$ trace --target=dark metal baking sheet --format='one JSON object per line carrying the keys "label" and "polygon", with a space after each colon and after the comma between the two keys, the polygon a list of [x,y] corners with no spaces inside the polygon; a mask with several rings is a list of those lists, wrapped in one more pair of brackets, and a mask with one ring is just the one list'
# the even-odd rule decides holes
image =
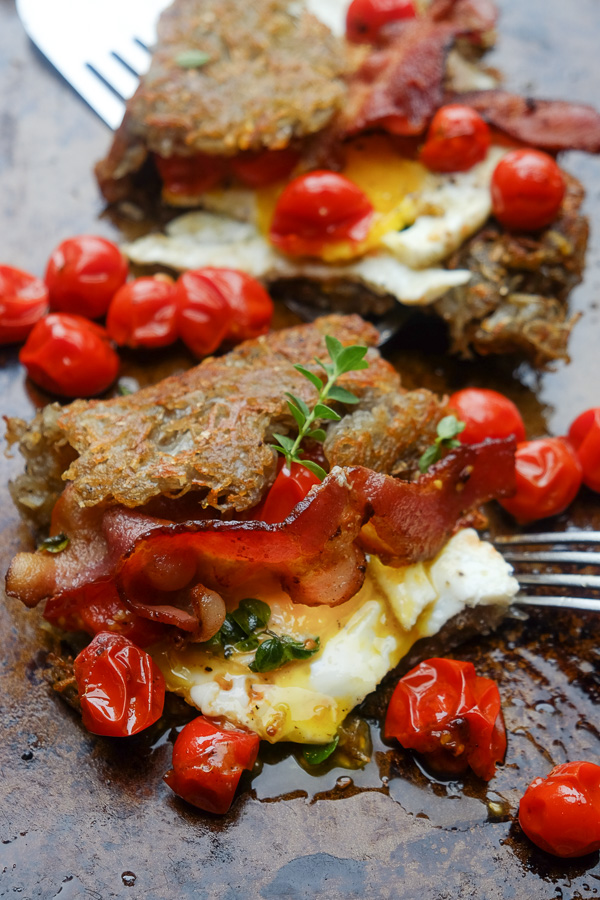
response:
{"label": "dark metal baking sheet", "polygon": [[[47,639],[37,616],[9,600],[0,604],[2,655],[0,663],[0,897],[43,898],[241,898],[403,898],[410,900],[593,898],[600,894],[599,855],[572,861],[555,861],[529,846],[514,821],[519,795],[532,777],[569,758],[600,759],[598,617],[554,612],[532,613],[528,621],[509,620],[496,637],[467,644],[457,652],[500,681],[509,735],[508,761],[488,787],[472,779],[456,786],[430,782],[407,755],[383,745],[374,728],[374,759],[364,772],[332,772],[320,782],[303,773],[292,756],[276,764],[267,752],[262,770],[224,819],[199,814],[174,797],[160,780],[170,761],[169,731],[126,741],[108,741],[84,733],[75,714],[54,695],[40,677]],[[3,261],[40,273],[50,250],[62,237],[81,232],[115,233],[103,211],[89,170],[108,144],[107,130],[29,44],[17,20],[13,0],[0,0],[0,252]],[[573,293],[572,305],[586,314],[571,339],[572,365],[538,376],[526,367],[490,361],[477,364],[453,363],[405,342],[394,355],[407,380],[441,390],[471,383],[500,386],[525,410],[531,433],[562,432],[576,412],[599,403],[600,160],[570,153],[563,163],[587,186],[592,233],[585,283]],[[503,0],[499,44],[489,61],[506,72],[508,87],[538,96],[572,98],[598,105],[600,10],[597,0]],[[44,398],[25,382],[13,351],[0,351],[1,413],[28,416]],[[3,459],[0,471],[0,565],[4,570],[13,552],[29,540],[7,498],[6,481],[20,466],[18,459]],[[558,525],[600,525],[599,498],[586,492]],[[183,360],[163,356],[140,367],[130,359],[126,370],[145,379],[178,368]]]}

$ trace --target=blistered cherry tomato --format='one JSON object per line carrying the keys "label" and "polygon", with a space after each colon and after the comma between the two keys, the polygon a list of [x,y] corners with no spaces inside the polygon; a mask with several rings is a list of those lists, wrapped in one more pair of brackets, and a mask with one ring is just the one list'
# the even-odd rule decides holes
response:
{"label": "blistered cherry tomato", "polygon": [[346,37],[353,43],[373,43],[377,38],[382,27],[391,22],[416,17],[416,10],[412,0],[352,0],[347,12],[346,21]]}
{"label": "blistered cherry tomato", "polygon": [[21,270],[5,265],[0,265],[0,344],[7,344],[25,340],[35,324],[45,315],[48,309],[48,289],[42,280]]}
{"label": "blistered cherry tomato", "polygon": [[600,850],[600,766],[589,762],[577,761],[556,766],[546,778],[536,778],[528,787],[519,805],[519,823],[530,840],[543,850],[556,856],[570,858],[584,855]]}
{"label": "blistered cherry tomato", "polygon": [[372,204],[362,190],[345,177],[334,172],[319,170],[298,177],[288,184],[277,201],[270,229],[270,238],[273,244],[284,252],[293,255],[319,255],[326,246],[332,243],[345,242],[358,243],[366,238],[373,216]]}
{"label": "blistered cherry tomato", "polygon": [[225,176],[227,172],[227,160],[222,157],[203,154],[198,154],[189,157],[175,156],[165,158],[155,155],[154,160],[163,184],[168,200],[170,194],[172,199],[195,198],[208,190],[217,186]]}
{"label": "blistered cherry tomato", "polygon": [[502,394],[489,389],[467,388],[454,393],[448,401],[448,406],[465,425],[465,429],[457,438],[464,444],[477,444],[488,438],[504,438],[514,435],[517,441],[523,441],[525,437],[525,427],[518,409],[514,403]]}
{"label": "blistered cherry tomato", "polygon": [[122,286],[113,297],[108,311],[106,323],[107,330],[112,339],[120,346],[156,348],[172,344],[177,338],[176,316],[177,306],[175,286],[170,280],[153,277],[141,277]]}
{"label": "blistered cherry tomato", "polygon": [[86,585],[82,588],[52,597],[46,601],[43,616],[51,624],[68,631],[84,631],[93,636],[101,632],[109,632],[122,635],[141,647],[149,646],[164,637],[165,629],[161,624],[139,616],[127,607],[120,598],[113,584],[107,582]]}
{"label": "blistered cherry tomato", "polygon": [[516,492],[513,497],[499,502],[519,523],[523,524],[557,514],[566,509],[576,496],[581,485],[582,477],[582,468],[576,453],[566,439],[550,437],[518,443],[515,457],[516,473]]}
{"label": "blistered cherry tomato", "polygon": [[587,410],[575,419],[569,430],[569,440],[575,448],[582,467],[583,475],[583,483],[593,491],[600,492],[600,407]]}
{"label": "blistered cherry tomato", "polygon": [[104,328],[82,317],[59,313],[53,313],[40,320],[34,327],[19,354],[19,359],[26,369],[30,378],[39,386],[52,393],[67,397],[84,397],[96,395],[106,390],[116,378],[119,370],[119,357],[112,348],[109,336]]}
{"label": "blistered cherry tomato", "polygon": [[195,272],[203,275],[221,294],[227,303],[230,311],[228,326],[224,340],[238,342],[256,337],[267,332],[271,323],[274,307],[270,296],[259,282],[244,272],[232,269],[207,267]]}
{"label": "blistered cherry tomato", "polygon": [[92,733],[109,736],[122,737],[135,734],[156,722],[162,714],[165,694],[165,683],[162,673],[149,654],[121,635],[101,631],[92,641],[74,660],[74,672],[78,687],[84,726]]}
{"label": "blistered cherry tomato", "polygon": [[395,737],[403,747],[414,750],[423,755],[432,769],[449,775],[463,772],[469,767],[479,776],[488,781],[494,775],[496,764],[504,759],[506,748],[506,736],[498,688],[493,680],[477,675],[471,662],[435,658],[424,661],[400,679],[389,704],[385,724],[385,734],[387,738]]}
{"label": "blistered cherry tomato", "polygon": [[125,283],[128,272],[128,263],[116,244],[97,236],[83,235],[65,240],[54,250],[48,263],[45,275],[45,281],[49,291],[50,305],[52,310],[80,315],[94,319],[105,315],[111,300],[118,289]]}
{"label": "blistered cherry tomato", "polygon": [[220,728],[203,716],[199,716],[184,727],[176,739],[173,750],[173,767],[165,776],[166,783],[179,796],[201,809],[214,813],[224,814],[230,807],[243,770],[252,768],[256,760],[260,741],[256,734],[237,730]]}
{"label": "blistered cherry tomato", "polygon": [[281,456],[278,462],[278,474],[266,497],[264,502],[257,511],[256,518],[269,524],[282,523],[290,514],[296,506],[308,493],[312,487],[321,483],[319,478],[299,463],[293,462],[289,469]]}
{"label": "blistered cherry tomato", "polygon": [[230,165],[233,172],[243,183],[253,188],[259,188],[287,178],[291,173],[299,161],[299,154],[290,148],[285,148],[278,150],[267,150],[256,153],[251,152],[239,154],[231,159]]}
{"label": "blistered cherry tomato", "polygon": [[433,117],[428,130],[426,141],[421,151],[420,158],[424,165],[432,171],[444,173],[467,170],[485,158],[491,142],[490,132],[488,126],[478,113],[470,107],[457,104],[452,104],[440,108]]}
{"label": "blistered cherry tomato", "polygon": [[176,286],[177,319],[176,317],[178,334],[191,351],[199,358],[214,352],[224,339],[230,327],[232,315],[229,305],[221,292],[209,277],[205,275],[203,269],[185,272],[178,280]]}
{"label": "blistered cherry tomato", "polygon": [[516,149],[508,152],[498,164],[492,176],[491,187],[493,213],[500,223],[510,229],[527,230],[536,230],[547,226],[552,223],[557,216],[565,193],[565,186],[562,174],[557,164],[548,154],[532,149]]}

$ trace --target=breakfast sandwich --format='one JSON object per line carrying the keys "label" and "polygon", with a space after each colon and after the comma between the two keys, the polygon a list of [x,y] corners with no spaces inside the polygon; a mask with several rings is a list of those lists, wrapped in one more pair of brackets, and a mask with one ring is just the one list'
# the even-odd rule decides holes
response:
{"label": "breakfast sandwich", "polygon": [[[42,602],[44,619],[64,630],[118,634],[148,648],[168,686],[205,714],[250,730],[269,742],[284,740],[319,744],[332,740],[346,715],[400,662],[419,639],[462,629],[488,630],[498,622],[518,590],[507,563],[475,530],[480,502],[512,492],[514,473],[513,439],[454,447],[422,475],[418,468],[424,452],[439,436],[439,425],[447,415],[444,401],[425,390],[404,391],[397,373],[376,351],[377,330],[356,316],[332,316],[243,343],[229,353],[125,397],[47,406],[30,423],[9,419],[9,440],[19,443],[27,468],[10,486],[18,510],[42,538],[37,551],[17,553],[7,575],[7,593],[32,608]],[[298,410],[314,411],[314,423],[302,442],[301,463],[281,468],[275,446],[287,452],[300,434]],[[277,487],[283,473],[293,471],[295,484],[292,499]],[[323,403],[322,368],[339,375]]]}

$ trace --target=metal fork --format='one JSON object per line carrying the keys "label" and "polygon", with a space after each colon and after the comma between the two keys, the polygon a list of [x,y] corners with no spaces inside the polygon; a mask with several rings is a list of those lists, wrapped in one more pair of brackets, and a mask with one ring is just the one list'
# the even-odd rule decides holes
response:
{"label": "metal fork", "polygon": [[[505,559],[515,566],[515,574],[522,589],[515,602],[524,605],[565,608],[600,612],[600,566],[600,553],[596,548],[600,546],[600,532],[590,531],[571,531],[562,533],[546,533],[496,536],[494,543]],[[585,566],[593,569],[593,574],[565,571],[538,571],[544,569],[565,566],[570,569]],[[548,588],[557,592],[548,594],[536,593],[540,588]],[[533,549],[547,544],[551,549]],[[577,596],[567,596],[570,592]]]}

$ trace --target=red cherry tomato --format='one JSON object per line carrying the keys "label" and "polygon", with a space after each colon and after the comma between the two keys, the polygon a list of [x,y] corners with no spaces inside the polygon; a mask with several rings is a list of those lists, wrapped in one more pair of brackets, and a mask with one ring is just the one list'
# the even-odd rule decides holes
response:
{"label": "red cherry tomato", "polygon": [[227,160],[222,157],[203,154],[197,154],[189,157],[175,156],[165,158],[155,155],[154,160],[167,195],[171,195],[175,198],[194,198],[215,187],[220,183],[227,173]]}
{"label": "red cherry tomato", "polygon": [[349,41],[356,43],[372,43],[376,41],[382,27],[391,22],[416,17],[416,11],[412,0],[352,0],[347,12],[346,21],[346,35]]}
{"label": "red cherry tomato", "polygon": [[569,440],[575,448],[583,470],[583,483],[593,491],[600,492],[600,407],[587,410],[575,419],[569,430]]}
{"label": "red cherry tomato", "polygon": [[74,660],[74,671],[79,691],[83,722],[91,733],[109,736],[122,737],[135,734],[156,722],[162,714],[165,694],[165,683],[162,673],[149,654],[121,635],[101,631],[92,641]]}
{"label": "red cherry tomato", "polygon": [[545,779],[538,777],[529,785],[520,803],[519,810],[519,823],[530,840],[543,850],[556,856],[568,858],[586,855],[600,849],[600,766],[589,762],[577,761],[556,766]]}
{"label": "red cherry tomato", "polygon": [[348,241],[356,244],[366,238],[373,216],[373,208],[367,196],[347,178],[332,171],[318,170],[298,177],[288,184],[277,201],[270,229],[270,238],[273,244],[284,252],[293,255],[318,255],[328,244]]}
{"label": "red cherry tomato", "polygon": [[48,311],[48,291],[46,285],[41,279],[13,267],[0,264],[0,344],[8,344],[25,340],[33,327]]}
{"label": "red cherry tomato", "polygon": [[396,738],[402,746],[422,753],[433,769],[449,774],[456,774],[470,767],[479,776],[487,780],[493,777],[497,763],[503,759],[506,751],[506,737],[498,688],[493,680],[477,675],[471,663],[448,659],[435,658],[424,661],[399,680],[389,705],[385,725],[385,736]]}
{"label": "red cherry tomato", "polygon": [[518,443],[515,457],[516,473],[516,492],[513,497],[499,502],[519,523],[523,524],[557,514],[566,509],[576,496],[581,485],[582,477],[581,465],[575,451],[565,439],[552,437]]}
{"label": "red cherry tomato", "polygon": [[116,244],[97,236],[84,235],[65,240],[54,250],[48,263],[45,275],[45,281],[49,291],[51,310],[75,314],[94,319],[105,315],[112,297],[125,282],[128,274],[128,263]]}
{"label": "red cherry tomato", "polygon": [[547,226],[553,222],[559,212],[564,195],[565,187],[563,176],[555,161],[548,154],[532,149],[516,149],[508,152],[498,164],[492,176],[491,187],[493,213],[500,223],[510,229],[527,230],[536,230]]}
{"label": "red cherry tomato", "polygon": [[176,794],[195,806],[213,813],[225,813],[230,807],[243,770],[252,768],[256,760],[260,741],[256,734],[230,729],[221,729],[203,716],[199,716],[183,728],[175,742],[173,752],[173,767],[165,776],[164,780]]}
{"label": "red cherry tomato", "polygon": [[444,173],[467,170],[485,158],[491,142],[491,136],[488,126],[478,113],[470,107],[452,104],[440,108],[434,116],[428,130],[426,141],[421,151],[420,158],[424,165],[432,171]]}
{"label": "red cherry tomato", "polygon": [[203,269],[189,271],[180,276],[176,284],[177,322],[178,333],[190,350],[199,358],[214,352],[225,338],[231,324],[232,312],[225,298],[211,279],[204,274]]}
{"label": "red cherry tomato", "polygon": [[504,438],[514,435],[517,441],[523,441],[525,437],[525,427],[518,409],[514,403],[503,395],[493,390],[473,388],[467,388],[454,393],[448,401],[448,406],[465,425],[465,430],[457,437],[463,444],[477,444],[488,438]]}
{"label": "red cherry tomato", "polygon": [[253,188],[259,188],[287,178],[291,173],[299,161],[299,154],[290,148],[285,148],[278,150],[268,150],[257,153],[247,152],[232,158],[230,165],[233,172],[243,183]]}
{"label": "red cherry tomato", "polygon": [[119,358],[112,347],[108,333],[100,326],[80,316],[55,313],[45,317],[35,325],[19,354],[19,359],[26,369],[30,378],[39,386],[52,393],[67,397],[84,397],[96,395],[106,390],[116,378],[119,370]]}
{"label": "red cherry tomato", "polygon": [[43,615],[46,620],[55,626],[68,631],[84,631],[93,636],[101,632],[109,632],[124,636],[140,647],[145,647],[160,640],[166,632],[161,624],[139,616],[128,608],[120,598],[113,584],[108,582],[87,585],[83,588],[52,597],[46,601]]}
{"label": "red cherry tomato", "polygon": [[269,295],[258,281],[245,273],[234,269],[207,267],[197,271],[217,289],[227,303],[230,312],[228,326],[224,340],[238,342],[258,337],[268,332],[274,311],[273,303]]}
{"label": "red cherry tomato", "polygon": [[298,463],[292,462],[291,469],[286,466],[284,457],[280,457],[278,464],[278,474],[263,503],[257,510],[253,518],[271,524],[283,522],[314,485],[321,484],[320,479],[306,468]]}
{"label": "red cherry tomato", "polygon": [[114,296],[109,307],[106,324],[109,335],[120,346],[155,348],[170,345],[177,339],[176,316],[177,307],[175,285],[171,282],[160,278],[142,277],[123,285]]}

